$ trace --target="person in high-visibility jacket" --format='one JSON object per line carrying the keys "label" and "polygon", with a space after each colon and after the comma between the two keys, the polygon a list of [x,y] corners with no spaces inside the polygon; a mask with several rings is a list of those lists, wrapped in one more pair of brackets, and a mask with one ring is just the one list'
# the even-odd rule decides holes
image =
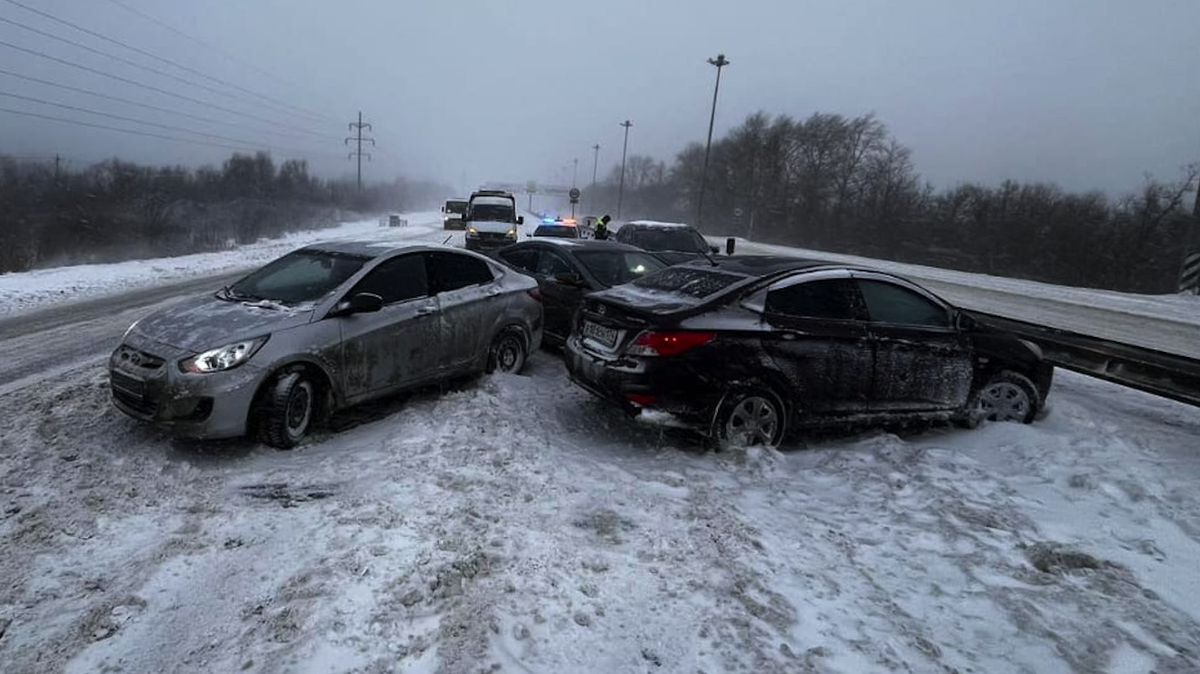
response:
{"label": "person in high-visibility jacket", "polygon": [[605,215],[596,222],[593,233],[593,238],[597,240],[606,240],[608,237],[608,231],[607,226],[611,219],[610,215]]}

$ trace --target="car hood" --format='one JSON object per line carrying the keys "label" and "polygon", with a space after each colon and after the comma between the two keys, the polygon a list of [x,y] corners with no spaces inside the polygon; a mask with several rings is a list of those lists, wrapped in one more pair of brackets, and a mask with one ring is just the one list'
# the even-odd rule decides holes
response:
{"label": "car hood", "polygon": [[467,223],[469,227],[474,227],[477,231],[491,233],[506,233],[511,229],[516,226],[514,223],[501,221],[471,221]]}
{"label": "car hood", "polygon": [[177,348],[196,352],[294,327],[311,322],[314,304],[290,306],[267,301],[250,302],[221,300],[211,294],[189,299],[151,314],[138,321],[132,330],[142,337]]}

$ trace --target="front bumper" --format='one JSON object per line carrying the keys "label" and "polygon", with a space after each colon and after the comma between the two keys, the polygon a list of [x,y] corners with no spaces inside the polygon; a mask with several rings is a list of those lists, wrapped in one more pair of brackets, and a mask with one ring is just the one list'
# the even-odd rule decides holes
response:
{"label": "front bumper", "polygon": [[468,234],[465,239],[466,249],[475,251],[482,250],[497,250],[517,242],[517,237],[510,237],[505,234],[494,234],[482,232],[473,236]]}
{"label": "front bumper", "polygon": [[188,374],[179,370],[177,362],[192,354],[160,345],[141,343],[135,345],[127,341],[114,350],[109,362],[110,389],[114,406],[131,417],[155,425],[181,437],[212,439],[246,435],[248,421],[254,398],[266,373],[248,363],[231,370],[202,375]]}

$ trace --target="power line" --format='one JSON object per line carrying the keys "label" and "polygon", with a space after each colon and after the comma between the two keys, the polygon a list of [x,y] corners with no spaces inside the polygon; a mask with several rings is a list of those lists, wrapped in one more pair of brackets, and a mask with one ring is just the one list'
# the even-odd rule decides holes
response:
{"label": "power line", "polygon": [[[267,145],[243,139],[197,131],[182,127],[133,118],[71,105],[46,100],[23,95],[0,91],[0,96],[8,97],[89,114],[162,129],[172,131],[176,131],[231,142],[244,144],[252,147]],[[308,152],[293,148],[278,147],[278,149],[293,153]],[[329,153],[325,156],[334,156]]]}
{"label": "power line", "polygon": [[200,140],[175,137],[151,132],[138,131],[66,118],[0,107],[0,112],[11,114],[48,120],[88,127],[114,131],[135,135],[156,138],[200,145],[204,145],[244,151],[254,150],[254,148],[234,146],[226,144]]}
{"label": "power line", "polygon": [[158,93],[205,106],[264,123],[277,125],[307,134],[328,139],[336,137],[297,127],[218,105],[210,102],[166,90],[158,87],[86,66],[0,40],[1,45],[65,65],[153,91]]}
{"label": "power line", "polygon": [[[2,0],[25,10],[105,41],[158,61],[164,62],[177,68],[242,92],[275,102],[273,98],[212,76],[169,59],[130,45],[92,30],[83,27],[43,11],[34,8],[15,0]],[[315,114],[279,101],[278,104],[294,109],[312,118]]]}
{"label": "power line", "polygon": [[0,17],[0,21],[20,28],[47,38],[71,45],[75,47],[160,76],[180,82],[186,85],[196,87],[225,97],[237,99],[238,96],[214,87],[192,81],[184,77],[131,60],[39,29],[13,20],[5,17]]}
{"label": "power line", "polygon": [[[1,74],[48,86],[71,91],[168,114],[184,117],[207,123],[233,127],[243,129],[238,123],[206,117],[182,111],[165,108],[146,103],[63,84],[44,79],[13,72],[0,67]],[[244,130],[259,133],[263,133],[293,138],[301,138],[298,134],[270,129],[259,129],[245,126]]]}
{"label": "power line", "polygon": [[[234,63],[250,69],[278,82],[297,89],[302,88],[298,84],[285,78],[280,77],[264,69],[257,66],[251,62],[241,58],[229,51],[208,43],[119,0],[107,0],[111,3],[127,11],[197,44],[220,54]],[[335,118],[319,113],[313,113],[328,121],[337,121]],[[300,111],[305,109],[297,106]]]}

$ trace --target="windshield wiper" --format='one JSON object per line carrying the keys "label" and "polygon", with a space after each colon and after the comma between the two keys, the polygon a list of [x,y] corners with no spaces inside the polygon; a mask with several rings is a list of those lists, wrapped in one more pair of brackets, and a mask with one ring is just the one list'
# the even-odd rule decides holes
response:
{"label": "windshield wiper", "polygon": [[244,293],[234,290],[232,285],[226,286],[221,289],[219,298],[228,301],[257,301],[265,299],[254,295]]}

